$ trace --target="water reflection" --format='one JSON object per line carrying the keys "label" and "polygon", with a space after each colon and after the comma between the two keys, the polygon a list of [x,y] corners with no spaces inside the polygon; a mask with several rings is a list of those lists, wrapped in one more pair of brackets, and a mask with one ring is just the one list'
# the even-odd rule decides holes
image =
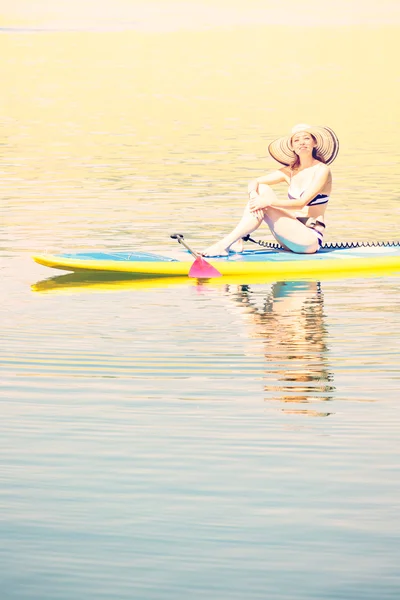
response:
{"label": "water reflection", "polygon": [[[278,401],[287,404],[307,404],[332,400],[332,395],[335,390],[333,383],[333,374],[329,368],[328,358],[327,331],[324,316],[323,295],[320,282],[298,281],[281,281],[273,284],[268,294],[260,299],[248,284],[233,288],[228,286],[227,290],[235,304],[241,309],[250,327],[250,336],[262,339],[266,367],[264,372],[266,401]],[[332,412],[320,411],[309,408],[296,409],[287,407],[282,410],[288,413],[303,413],[309,416],[329,416]]]}
{"label": "water reflection", "polygon": [[188,277],[158,277],[141,275],[139,278],[129,274],[107,273],[92,273],[84,272],[69,273],[65,275],[59,275],[39,281],[31,285],[32,292],[49,293],[69,293],[112,292],[126,290],[137,290],[155,288],[165,288],[171,285],[188,285],[189,282],[196,286],[196,280],[188,280]]}

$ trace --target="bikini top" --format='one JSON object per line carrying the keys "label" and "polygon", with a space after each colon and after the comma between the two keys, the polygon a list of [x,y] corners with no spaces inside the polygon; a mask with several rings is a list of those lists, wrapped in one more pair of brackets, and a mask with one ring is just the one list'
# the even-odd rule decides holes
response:
{"label": "bikini top", "polygon": [[[327,203],[329,200],[329,195],[323,194],[319,194],[316,196],[307,203],[307,206],[313,206]],[[288,190],[288,199],[294,200],[297,197],[292,196]],[[300,193],[300,197],[303,195],[304,191]]]}
{"label": "bikini top", "polygon": [[[307,206],[313,206],[327,203],[329,200],[329,195],[325,194],[318,194],[312,199],[307,203]],[[300,195],[295,196],[291,194],[292,180],[292,173],[290,176],[290,184],[288,190],[288,199],[292,199],[290,200],[301,198],[305,191],[304,189],[300,194]],[[292,193],[295,193],[293,189]]]}

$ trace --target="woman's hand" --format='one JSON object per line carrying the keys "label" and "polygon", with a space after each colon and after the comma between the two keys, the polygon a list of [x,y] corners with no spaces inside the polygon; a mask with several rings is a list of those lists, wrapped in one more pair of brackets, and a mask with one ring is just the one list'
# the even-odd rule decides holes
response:
{"label": "woman's hand", "polygon": [[256,218],[258,220],[263,220],[265,215],[264,216],[264,212],[262,209],[258,209],[260,210],[250,211],[250,214]]}
{"label": "woman's hand", "polygon": [[266,208],[270,206],[270,202],[265,198],[254,192],[252,192],[250,196],[249,204],[249,208],[251,212],[259,211]]}

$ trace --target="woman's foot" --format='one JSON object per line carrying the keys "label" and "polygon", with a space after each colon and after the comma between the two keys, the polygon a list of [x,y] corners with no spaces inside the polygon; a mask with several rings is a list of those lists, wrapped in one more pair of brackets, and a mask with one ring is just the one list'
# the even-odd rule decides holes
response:
{"label": "woman's foot", "polygon": [[202,254],[202,256],[207,257],[223,256],[227,256],[229,254],[228,252],[221,243],[222,242],[217,242],[205,250]]}
{"label": "woman's foot", "polygon": [[244,245],[243,240],[244,239],[240,238],[230,246],[229,250],[236,253],[242,253],[244,249]]}

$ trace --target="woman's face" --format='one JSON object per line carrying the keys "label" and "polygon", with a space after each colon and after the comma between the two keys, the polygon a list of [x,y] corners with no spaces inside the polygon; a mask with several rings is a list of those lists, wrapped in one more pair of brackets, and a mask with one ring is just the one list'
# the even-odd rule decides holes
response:
{"label": "woman's face", "polygon": [[293,135],[291,139],[291,144],[294,151],[297,155],[304,154],[311,154],[313,149],[316,145],[316,141],[310,133],[306,132],[300,132]]}

